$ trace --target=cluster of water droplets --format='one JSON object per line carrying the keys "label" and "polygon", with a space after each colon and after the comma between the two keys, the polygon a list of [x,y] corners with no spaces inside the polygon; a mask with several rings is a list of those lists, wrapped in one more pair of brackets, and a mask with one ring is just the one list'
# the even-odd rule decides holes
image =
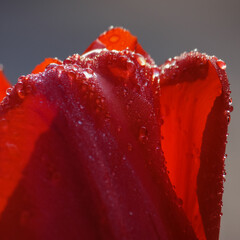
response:
{"label": "cluster of water droplets", "polygon": [[[93,108],[95,113],[100,116],[104,116],[105,120],[109,118],[109,114],[105,111],[105,98],[104,98],[98,85],[98,81],[96,81],[97,77],[96,73],[93,70],[88,62],[86,62],[84,67],[80,66],[76,64],[69,64],[58,66],[56,67],[56,71],[58,71],[58,76],[63,78],[63,80],[66,76],[68,80],[69,78],[70,83],[73,87],[81,96],[80,98],[84,100],[89,107]],[[79,120],[77,121],[78,125],[82,125],[83,121]],[[77,60],[79,60],[77,54],[76,56]]]}
{"label": "cluster of water droplets", "polygon": [[17,85],[16,83],[15,89],[17,94],[20,99],[23,99],[28,95],[32,93],[32,87],[29,82],[30,76],[21,76],[18,80]]}
{"label": "cluster of water droplets", "polygon": [[73,54],[73,55],[68,57],[68,58],[63,61],[64,66],[65,65],[69,64],[71,65],[75,64],[80,65],[81,61],[81,56],[78,54]]}
{"label": "cluster of water droplets", "polygon": [[121,81],[125,81],[126,84],[128,82],[130,77],[134,74],[136,70],[136,66],[135,64],[130,57],[125,55],[122,51],[122,53],[117,52],[116,54],[112,53],[112,55],[109,55],[108,64],[108,68],[113,75],[117,77],[115,78],[120,78]]}

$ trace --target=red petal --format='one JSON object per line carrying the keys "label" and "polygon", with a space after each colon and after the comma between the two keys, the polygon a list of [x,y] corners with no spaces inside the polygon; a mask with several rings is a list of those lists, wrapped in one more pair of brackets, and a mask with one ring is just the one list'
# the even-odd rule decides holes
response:
{"label": "red petal", "polygon": [[141,54],[149,64],[154,64],[153,60],[150,56],[141,46],[138,42],[137,38],[131,34],[128,30],[125,29],[120,27],[115,27],[117,28],[111,28],[107,31],[102,34],[86,49],[85,53],[96,49],[101,49],[106,48],[109,50],[116,50],[120,51],[128,49],[128,50]]}
{"label": "red petal", "polygon": [[5,97],[4,102],[5,103],[2,107],[0,115],[0,136],[1,134],[0,143],[0,183],[1,188],[0,197],[0,215],[5,208],[9,198],[13,193],[22,177],[22,172],[27,165],[30,157],[34,149],[34,145],[40,135],[47,130],[54,116],[54,112],[52,108],[49,107],[43,97],[34,97],[28,94],[32,85],[24,84],[19,82],[13,89],[9,96]]}
{"label": "red petal", "polygon": [[229,105],[229,87],[225,71],[218,66],[221,62],[214,57],[210,57],[196,52],[192,52],[168,61],[160,67],[161,73],[161,95],[160,99],[161,107],[161,111],[164,123],[161,128],[163,140],[162,141],[162,147],[166,160],[171,182],[176,188],[176,193],[183,201],[183,207],[199,239],[218,239],[221,212],[223,185],[224,163],[224,154],[225,150],[227,129],[230,106]]}
{"label": "red petal", "polygon": [[0,103],[2,100],[6,95],[6,90],[11,86],[4,74],[3,71],[3,69],[1,65],[0,66]]}
{"label": "red petal", "polygon": [[55,58],[46,58],[43,62],[36,66],[32,72],[32,73],[37,74],[35,73],[43,72],[48,65],[52,63],[58,64],[58,65],[62,63],[59,59]]}
{"label": "red petal", "polygon": [[[152,93],[152,85],[153,70],[148,66],[139,64],[139,54],[103,50],[92,58],[74,56],[58,66],[52,64],[42,73],[27,76],[22,85],[17,84],[9,97],[9,101],[0,115],[6,120],[1,127],[1,145],[0,154],[1,184],[4,188],[1,207],[0,238],[4,240],[33,239],[106,239],[196,239],[192,229],[184,214],[169,180],[160,148],[160,127],[156,110],[160,108],[158,100]],[[28,91],[23,99],[18,90]],[[28,85],[33,89],[30,93]]]}

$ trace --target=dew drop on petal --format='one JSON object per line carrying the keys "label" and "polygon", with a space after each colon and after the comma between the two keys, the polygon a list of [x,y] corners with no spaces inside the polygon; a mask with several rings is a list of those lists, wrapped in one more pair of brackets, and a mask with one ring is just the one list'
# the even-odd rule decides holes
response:
{"label": "dew drop on petal", "polygon": [[122,127],[120,126],[117,127],[117,132],[121,132]]}
{"label": "dew drop on petal", "polygon": [[76,75],[74,71],[71,71],[67,72],[67,74],[70,80],[74,80],[76,77]]}
{"label": "dew drop on petal", "polygon": [[159,78],[160,75],[159,70],[155,68],[153,68],[152,71],[152,81],[158,81],[159,84],[160,82],[160,76]]}
{"label": "dew drop on petal", "polygon": [[83,73],[87,80],[88,79],[89,79],[93,77],[92,72],[91,74],[89,69],[88,71],[83,71]]}
{"label": "dew drop on petal", "polygon": [[6,93],[6,95],[10,95],[12,91],[12,87],[8,87],[10,88],[7,88]]}
{"label": "dew drop on petal", "polygon": [[146,61],[143,56],[138,56],[137,59],[138,62],[141,66],[145,66],[146,65]]}
{"label": "dew drop on petal", "polygon": [[31,85],[27,85],[25,88],[25,92],[28,94],[32,92],[32,88]]}
{"label": "dew drop on petal", "polygon": [[224,171],[223,174],[223,180],[225,183],[226,179],[226,171]]}
{"label": "dew drop on petal", "polygon": [[133,147],[131,143],[128,143],[128,151],[132,151]]}
{"label": "dew drop on petal", "polygon": [[126,63],[127,69],[127,70],[129,73],[130,74],[134,72],[135,70],[135,66],[133,62],[129,60],[128,59]]}
{"label": "dew drop on petal", "polygon": [[231,111],[227,110],[226,113],[228,123],[230,123],[231,119],[230,112]]}
{"label": "dew drop on petal", "polygon": [[63,70],[64,72],[64,67],[63,66],[59,66],[56,68],[58,75],[59,79],[60,78],[62,74]]}
{"label": "dew drop on petal", "polygon": [[115,43],[119,40],[119,36],[115,35],[111,36],[110,40],[109,38],[110,42]]}
{"label": "dew drop on petal", "polygon": [[230,96],[229,101],[229,111],[232,112],[233,110],[232,102],[232,98]]}
{"label": "dew drop on petal", "polygon": [[180,198],[178,198],[178,204],[180,208],[183,204],[183,200]]}
{"label": "dew drop on petal", "polygon": [[143,143],[145,143],[148,139],[148,135],[147,128],[144,126],[142,126],[139,131],[139,140]]}
{"label": "dew drop on petal", "polygon": [[227,69],[226,68],[226,64],[223,60],[219,59],[218,61],[217,59],[217,63],[218,67],[219,67],[223,70]]}
{"label": "dew drop on petal", "polygon": [[4,118],[0,118],[0,129],[5,132],[8,130],[8,121]]}
{"label": "dew drop on petal", "polygon": [[18,82],[16,85],[16,90],[19,98],[23,99],[25,96],[23,89],[23,85],[22,82]]}
{"label": "dew drop on petal", "polygon": [[22,90],[18,90],[17,93],[19,97],[19,98],[23,99],[25,96],[24,92]]}

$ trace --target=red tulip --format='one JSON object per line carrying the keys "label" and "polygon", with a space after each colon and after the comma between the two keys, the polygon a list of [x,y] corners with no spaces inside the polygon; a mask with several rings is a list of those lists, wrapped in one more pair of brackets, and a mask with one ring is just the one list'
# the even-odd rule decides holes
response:
{"label": "red tulip", "polygon": [[[11,240],[112,239],[206,239],[216,240],[219,236],[224,175],[224,158],[227,130],[231,108],[228,82],[225,70],[225,64],[220,60],[195,51],[170,59],[158,67],[128,31],[120,28],[113,28],[103,34],[81,55],[75,54],[62,62],[56,59],[48,59],[37,67],[32,74],[20,77],[16,85],[8,89],[0,108],[0,240]],[[5,91],[7,87],[4,77],[0,75],[1,91]]]}

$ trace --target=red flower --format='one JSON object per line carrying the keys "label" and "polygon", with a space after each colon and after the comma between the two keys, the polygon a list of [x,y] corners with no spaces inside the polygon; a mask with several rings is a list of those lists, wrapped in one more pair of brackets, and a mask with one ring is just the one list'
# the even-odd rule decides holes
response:
{"label": "red flower", "polygon": [[[56,59],[48,59],[36,68],[33,73],[19,78],[18,82],[14,87],[7,89],[7,94],[0,106],[0,240],[99,239],[218,239],[220,222],[224,176],[224,156],[229,115],[231,110],[228,81],[226,76],[224,63],[216,58],[195,51],[170,59],[158,67],[128,31],[120,28],[113,28],[103,34],[81,55],[75,54],[62,62]],[[2,92],[8,87],[1,72],[0,79]]]}

